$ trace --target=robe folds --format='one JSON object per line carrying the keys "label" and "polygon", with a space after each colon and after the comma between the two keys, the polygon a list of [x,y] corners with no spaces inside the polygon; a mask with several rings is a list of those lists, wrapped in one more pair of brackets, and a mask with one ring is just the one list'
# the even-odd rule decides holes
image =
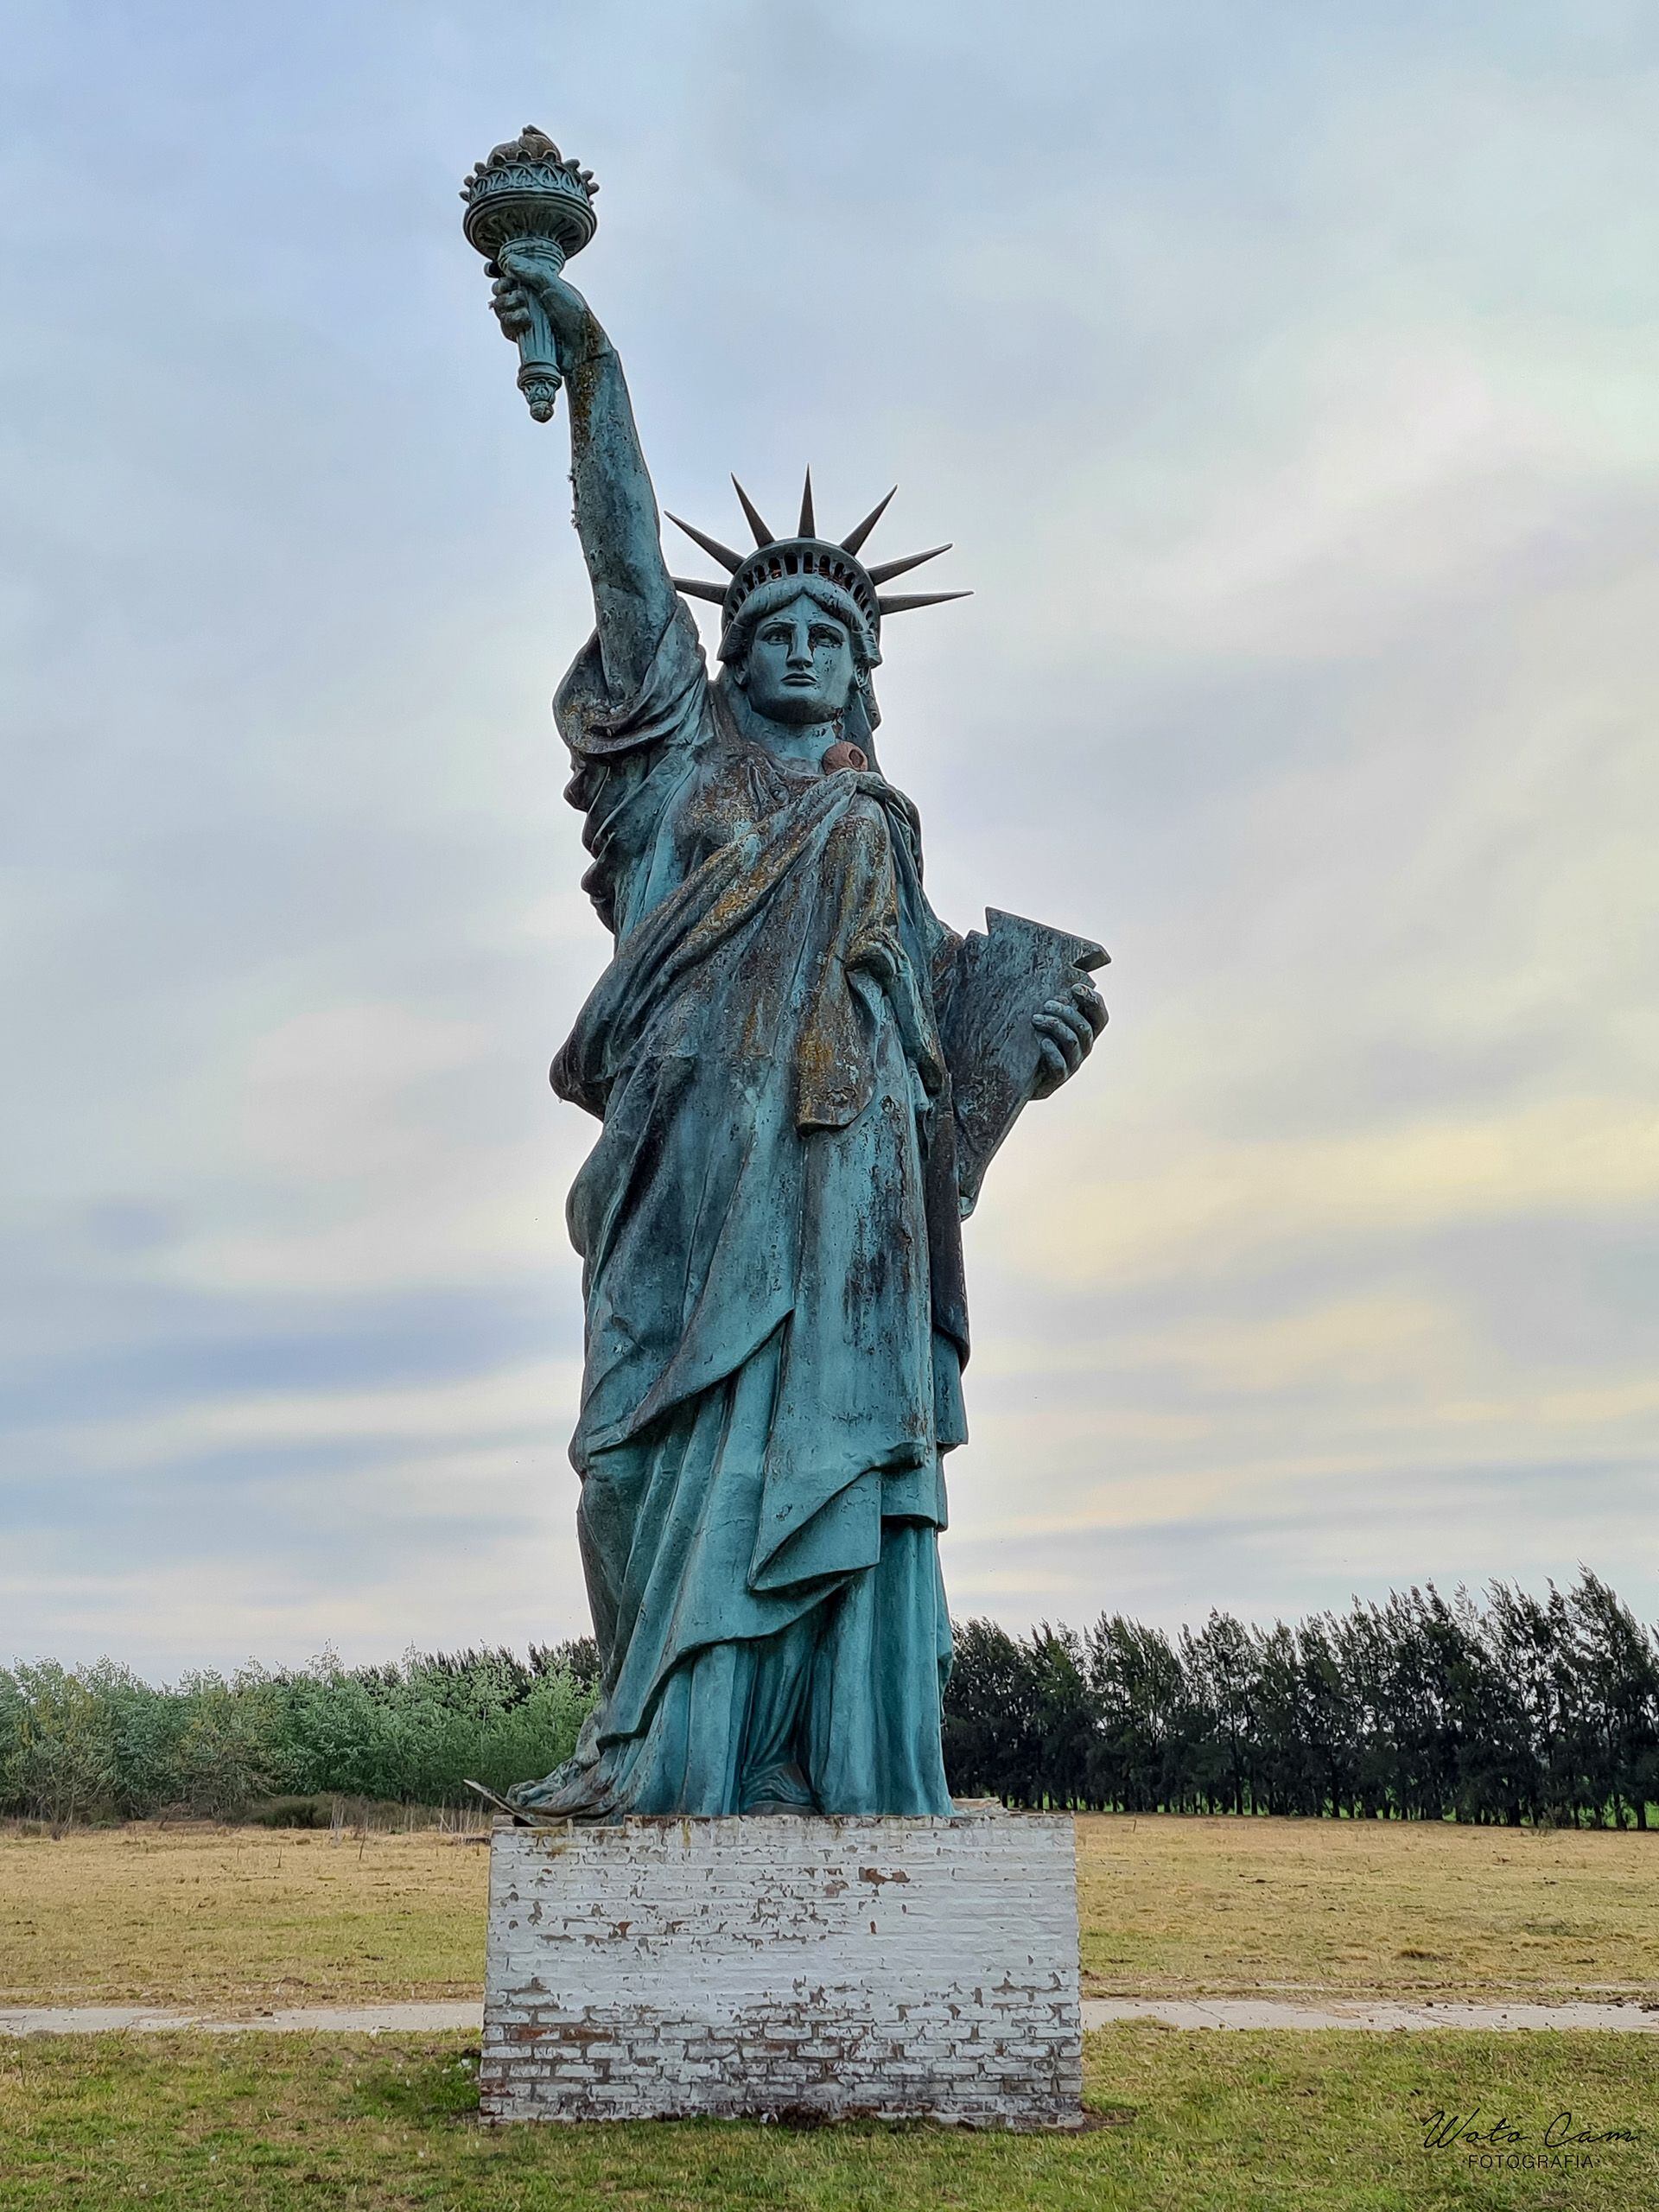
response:
{"label": "robe folds", "polygon": [[965,1438],[960,1378],[968,1348],[950,1076],[939,1042],[934,993],[957,944],[924,899],[915,810],[879,774],[785,760],[745,736],[707,671],[689,610],[679,601],[637,696],[612,697],[595,639],[581,654],[555,702],[593,863],[583,883],[615,937],[614,954],[552,1067],[555,1089],[603,1122],[568,1201],[570,1236],[583,1261],[587,1358],[572,1459],[582,1483],[577,1527],[601,1660],[601,1694],[571,1760],[514,1802],[581,1818],[785,1808],[918,1815],[949,1811],[940,1748],[940,1698],[951,1644],[937,1549],[946,1512],[942,1456]]}

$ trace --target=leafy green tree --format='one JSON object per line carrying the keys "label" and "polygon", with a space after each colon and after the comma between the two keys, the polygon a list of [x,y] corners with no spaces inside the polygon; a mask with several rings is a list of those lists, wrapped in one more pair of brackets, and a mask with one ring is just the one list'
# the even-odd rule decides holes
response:
{"label": "leafy green tree", "polygon": [[106,1663],[99,1669],[69,1671],[55,1662],[21,1664],[0,1675],[0,1710],[3,1713],[6,1798],[49,1822],[56,1834],[72,1823],[105,1815],[114,1811],[121,1788],[109,1689],[118,1671]]}

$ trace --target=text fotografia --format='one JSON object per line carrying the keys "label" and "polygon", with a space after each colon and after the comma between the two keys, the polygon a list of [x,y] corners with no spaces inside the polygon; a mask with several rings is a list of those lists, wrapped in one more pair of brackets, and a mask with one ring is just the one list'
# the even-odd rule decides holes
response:
{"label": "text fotografia", "polygon": [[1633,2146],[1642,2140],[1641,2130],[1629,2126],[1595,2126],[1580,2122],[1568,2109],[1558,2112],[1541,2126],[1524,2124],[1504,2114],[1490,2117],[1477,2107],[1465,2113],[1438,2109],[1418,2119],[1424,2130],[1424,2150],[1460,2152],[1468,2164],[1480,2170],[1581,2171],[1594,2165],[1591,2151]]}

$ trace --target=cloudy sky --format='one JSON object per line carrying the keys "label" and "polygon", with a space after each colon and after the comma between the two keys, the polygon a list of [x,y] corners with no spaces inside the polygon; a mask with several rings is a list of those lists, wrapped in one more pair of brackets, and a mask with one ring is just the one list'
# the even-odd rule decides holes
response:
{"label": "cloudy sky", "polygon": [[531,424],[459,225],[461,175],[531,119],[598,170],[601,231],[575,273],[621,348],[664,504],[732,537],[728,467],[780,510],[812,461],[823,518],[849,523],[899,479],[883,550],[955,540],[935,575],[977,595],[893,627],[881,677],[886,766],[923,809],[934,903],[961,927],[990,901],[1105,940],[1114,1022],[1086,1074],[1015,1133],[969,1231],[977,1344],[945,1560],[955,1607],[1018,1624],[1122,1607],[1171,1624],[1226,1605],[1266,1618],[1421,1580],[1567,1577],[1582,1560],[1659,1613],[1654,1483],[1659,1418],[1659,23],[1643,1],[1212,0],[499,2],[299,0],[277,10],[91,1],[13,23],[6,67],[0,499],[6,748],[0,1655],[117,1656],[144,1669],[566,1635],[586,1626],[567,1462],[581,1328],[562,1198],[593,1127],[546,1090],[544,1066],[604,959],[546,700],[588,624],[560,423]]}

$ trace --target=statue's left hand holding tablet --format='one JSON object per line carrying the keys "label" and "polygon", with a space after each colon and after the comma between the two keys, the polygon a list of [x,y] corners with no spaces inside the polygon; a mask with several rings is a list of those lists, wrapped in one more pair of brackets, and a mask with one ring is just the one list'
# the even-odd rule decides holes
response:
{"label": "statue's left hand holding tablet", "polygon": [[1069,996],[1050,998],[1032,1020],[1039,1039],[1040,1066],[1035,1097],[1046,1097],[1078,1071],[1107,1021],[1107,1008],[1098,989],[1084,977],[1071,986]]}

